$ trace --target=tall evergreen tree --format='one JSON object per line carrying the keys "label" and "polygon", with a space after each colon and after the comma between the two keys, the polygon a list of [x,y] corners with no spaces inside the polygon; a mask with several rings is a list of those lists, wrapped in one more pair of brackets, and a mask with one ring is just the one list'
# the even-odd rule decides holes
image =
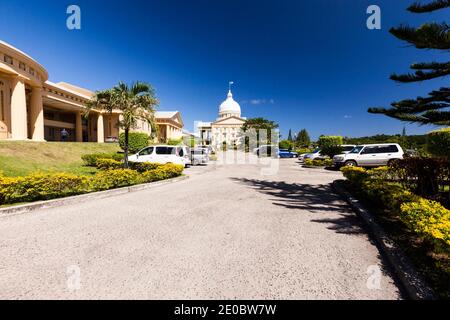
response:
{"label": "tall evergreen tree", "polygon": [[303,129],[298,133],[296,141],[297,146],[302,147],[309,147],[311,142],[310,137],[306,129]]}
{"label": "tall evergreen tree", "polygon": [[[367,111],[371,113],[382,114],[404,121],[422,124],[446,125],[450,125],[450,112],[448,109],[450,106],[450,87],[443,87],[438,90],[432,91],[428,97],[418,97],[415,99],[408,99],[392,103],[390,109],[380,108],[371,108]],[[428,49],[443,50],[446,54],[450,49],[450,26],[445,22],[440,23],[432,22],[416,28],[405,25],[390,29],[390,33],[399,39],[404,41],[414,46],[418,49]],[[405,83],[418,82],[437,78],[444,77],[450,74],[450,62],[423,62],[410,65],[414,73],[404,74],[403,75],[393,74],[390,78],[396,82]],[[407,9],[414,13],[427,13],[443,9],[450,7],[450,0],[435,0],[425,4],[416,2]]]}
{"label": "tall evergreen tree", "polygon": [[292,130],[290,129],[289,131],[287,140],[291,142],[293,141],[292,134]]}

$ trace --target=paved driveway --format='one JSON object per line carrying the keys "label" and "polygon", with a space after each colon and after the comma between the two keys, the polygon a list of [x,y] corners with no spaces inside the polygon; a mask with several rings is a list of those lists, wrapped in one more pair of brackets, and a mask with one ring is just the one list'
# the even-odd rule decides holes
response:
{"label": "paved driveway", "polygon": [[378,252],[352,212],[330,189],[330,182],[340,177],[340,173],[322,170],[302,169],[293,159],[282,160],[278,173],[272,176],[261,176],[261,167],[254,165],[233,165],[187,169],[190,179],[144,191],[21,215],[0,217],[0,298],[36,298],[77,299],[81,298],[174,299],[399,299],[399,292],[385,268]]}

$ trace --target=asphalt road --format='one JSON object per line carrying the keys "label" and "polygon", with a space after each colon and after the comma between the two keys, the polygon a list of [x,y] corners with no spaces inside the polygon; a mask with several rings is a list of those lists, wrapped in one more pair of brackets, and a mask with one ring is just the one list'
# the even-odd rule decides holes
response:
{"label": "asphalt road", "polygon": [[330,183],[341,176],[339,172],[301,168],[294,159],[280,160],[280,168],[271,176],[262,175],[262,167],[254,164],[224,165],[191,168],[186,171],[190,179],[139,192],[25,214],[0,217],[0,298],[5,299],[277,299],[400,299],[399,292],[383,262],[377,249],[361,226],[359,220],[344,202],[331,192]]}

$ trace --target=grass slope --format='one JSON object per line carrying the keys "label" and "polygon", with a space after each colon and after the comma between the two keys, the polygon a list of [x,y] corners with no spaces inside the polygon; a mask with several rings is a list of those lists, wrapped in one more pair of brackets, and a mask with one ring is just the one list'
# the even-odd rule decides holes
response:
{"label": "grass slope", "polygon": [[50,172],[66,172],[83,175],[91,174],[95,172],[95,168],[84,167],[81,158],[83,154],[104,152],[111,153],[116,152],[120,150],[119,146],[115,144],[81,143],[26,142],[10,141],[0,141],[0,170],[6,176],[21,176],[35,171]]}

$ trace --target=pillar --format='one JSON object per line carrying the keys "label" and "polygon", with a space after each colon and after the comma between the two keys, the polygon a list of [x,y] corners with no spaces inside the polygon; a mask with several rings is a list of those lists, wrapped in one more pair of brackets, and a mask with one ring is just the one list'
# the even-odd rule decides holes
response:
{"label": "pillar", "polygon": [[44,117],[43,110],[42,91],[42,87],[33,87],[32,89],[30,105],[30,119],[31,137],[33,141],[44,141]]}
{"label": "pillar", "polygon": [[75,117],[76,115],[75,132],[76,138],[76,142],[83,142],[83,135],[82,120],[82,116],[81,112],[76,112]]}
{"label": "pillar", "polygon": [[100,143],[104,143],[105,140],[104,135],[104,127],[103,114],[99,113],[98,115],[97,122],[97,142]]}
{"label": "pillar", "polygon": [[27,131],[27,112],[26,103],[25,84],[23,80],[19,78],[17,78],[12,81],[11,110],[11,136],[13,140],[27,140],[28,136]]}

